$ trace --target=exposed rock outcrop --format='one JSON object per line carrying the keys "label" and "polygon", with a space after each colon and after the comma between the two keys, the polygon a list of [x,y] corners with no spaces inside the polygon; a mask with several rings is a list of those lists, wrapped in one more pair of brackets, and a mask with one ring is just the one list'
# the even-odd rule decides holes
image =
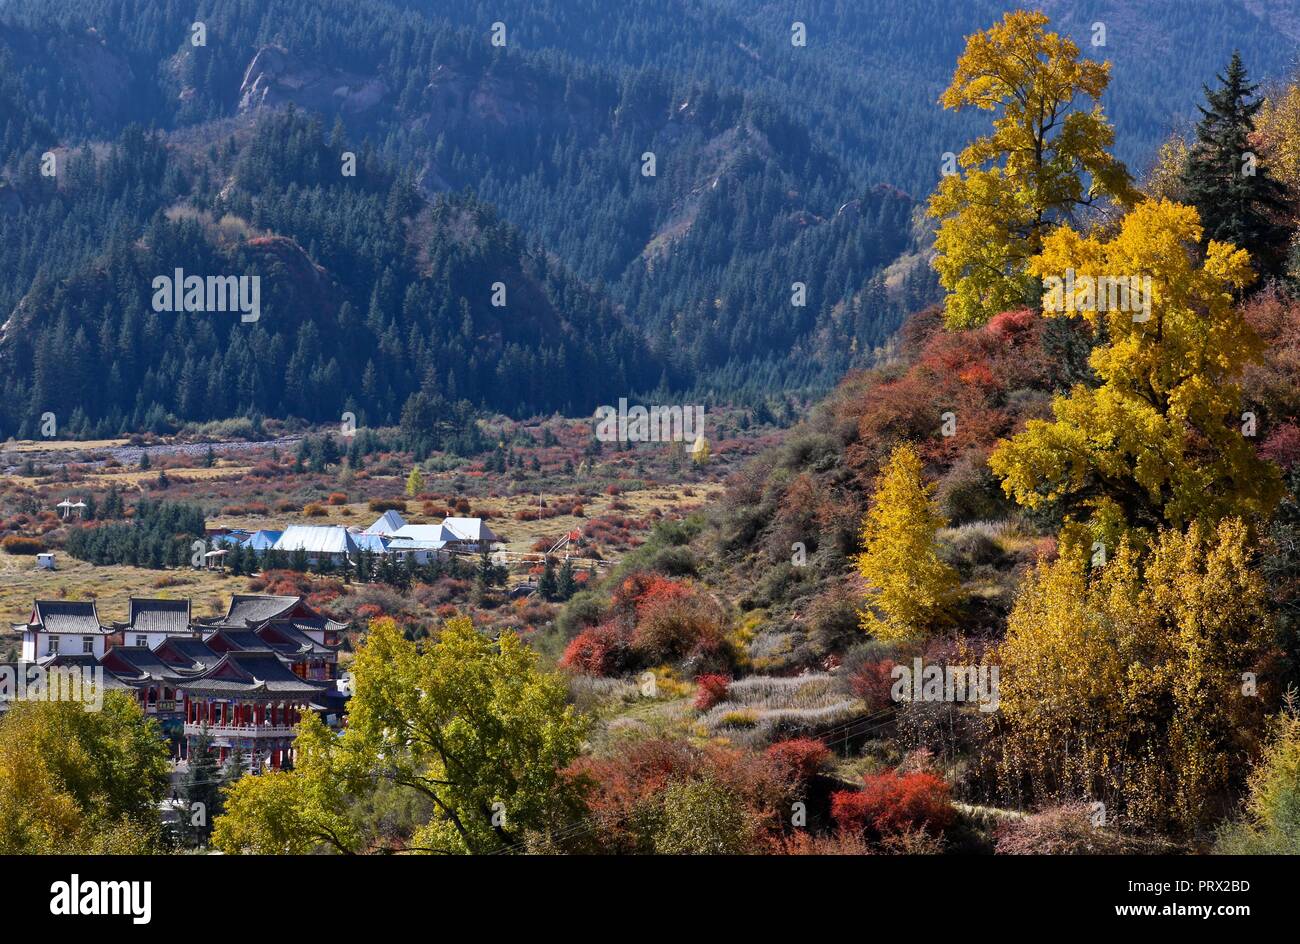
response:
{"label": "exposed rock outcrop", "polygon": [[246,69],[239,92],[239,110],[245,112],[264,107],[274,107],[290,103],[307,109],[321,111],[340,111],[346,114],[362,114],[381,105],[388,93],[387,85],[381,78],[355,74],[308,64],[280,46],[263,46],[255,55]]}

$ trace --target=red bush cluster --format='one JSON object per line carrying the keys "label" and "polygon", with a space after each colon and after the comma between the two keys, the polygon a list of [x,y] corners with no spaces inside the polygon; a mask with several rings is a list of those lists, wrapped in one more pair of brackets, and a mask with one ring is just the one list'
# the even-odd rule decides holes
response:
{"label": "red bush cluster", "polygon": [[571,640],[559,662],[560,666],[592,676],[607,676],[613,674],[623,667],[627,660],[629,646],[626,634],[613,624],[604,623],[584,630]]}
{"label": "red bush cluster", "polygon": [[696,679],[697,689],[694,704],[695,709],[702,711],[707,711],[726,699],[728,689],[732,680],[728,674],[701,674]]}
{"label": "red bush cluster", "polygon": [[811,738],[798,738],[778,742],[768,746],[766,756],[793,781],[797,783],[806,783],[823,770],[831,756],[831,752],[822,741]]}
{"label": "red bush cluster", "polygon": [[840,831],[854,835],[871,834],[882,837],[918,829],[933,833],[940,833],[954,821],[956,813],[951,801],[949,786],[943,779],[929,772],[918,771],[900,775],[896,770],[889,770],[879,774],[865,776],[863,789],[858,791],[838,791],[832,795],[832,815]]}
{"label": "red bush cluster", "polygon": [[852,691],[866,703],[868,710],[873,712],[882,710],[893,704],[891,690],[894,684],[894,680],[891,674],[896,662],[890,659],[885,659],[878,662],[863,663],[850,677],[849,682]]}

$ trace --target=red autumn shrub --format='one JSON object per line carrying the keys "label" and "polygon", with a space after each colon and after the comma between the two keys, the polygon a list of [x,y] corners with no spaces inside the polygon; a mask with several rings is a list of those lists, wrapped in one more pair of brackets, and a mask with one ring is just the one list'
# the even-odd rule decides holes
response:
{"label": "red autumn shrub", "polygon": [[327,509],[318,503],[309,503],[304,507],[302,512],[305,517],[323,517],[328,514]]}
{"label": "red autumn shrub", "polygon": [[626,637],[617,627],[608,623],[585,629],[570,641],[559,663],[563,667],[591,676],[608,676],[622,668],[627,663],[628,649]]}
{"label": "red autumn shrub", "polygon": [[635,629],[631,640],[633,649],[642,659],[651,664],[680,659],[689,659],[711,666],[724,665],[727,645],[722,613],[712,598],[680,583],[655,576],[635,605]]}
{"label": "red autumn shrub", "polygon": [[779,768],[785,771],[795,782],[806,783],[823,769],[831,756],[831,752],[822,741],[811,738],[797,738],[774,743],[767,748],[766,754]]}
{"label": "red autumn shrub", "polygon": [[381,513],[391,510],[397,511],[401,513],[405,513],[407,509],[405,501],[400,499],[372,499],[368,501],[368,507],[370,511]]}
{"label": "red autumn shrub", "polygon": [[849,679],[850,686],[855,695],[863,699],[870,711],[879,711],[893,704],[891,691],[895,681],[891,674],[895,666],[894,660],[885,659],[878,662],[862,664]]}
{"label": "red autumn shrub", "polygon": [[378,617],[382,616],[384,612],[382,607],[374,603],[365,603],[356,608],[355,615],[356,619],[360,621],[368,621]]}
{"label": "red autumn shrub", "polygon": [[596,848],[609,853],[645,853],[654,851],[654,829],[661,820],[666,787],[675,782],[708,780],[743,804],[748,835],[752,836],[753,852],[779,851],[794,793],[792,783],[765,755],[714,745],[698,747],[679,740],[643,739],[620,744],[609,757],[583,756],[564,771],[566,779],[587,786],[584,792]]}
{"label": "red autumn shrub", "polygon": [[693,706],[698,710],[707,711],[726,698],[729,686],[732,680],[730,676],[722,674],[703,674],[696,678],[697,690]]}
{"label": "red autumn shrub", "polygon": [[932,833],[941,832],[951,824],[956,814],[950,798],[949,786],[943,779],[929,772],[919,771],[901,775],[896,770],[888,770],[880,774],[865,776],[863,789],[858,791],[838,791],[832,794],[832,815],[840,831],[855,835],[869,831],[878,836],[894,835],[910,830],[922,829]]}
{"label": "red autumn shrub", "polygon": [[16,555],[35,555],[41,553],[45,550],[44,545],[39,539],[17,535],[9,535],[0,542],[0,546],[6,553]]}
{"label": "red autumn shrub", "polygon": [[333,492],[328,496],[327,503],[332,506],[339,506],[347,503],[347,497],[345,493],[339,492]]}
{"label": "red autumn shrub", "polygon": [[1274,462],[1284,470],[1291,470],[1300,460],[1300,427],[1288,422],[1276,427],[1260,447],[1259,452],[1263,457]]}

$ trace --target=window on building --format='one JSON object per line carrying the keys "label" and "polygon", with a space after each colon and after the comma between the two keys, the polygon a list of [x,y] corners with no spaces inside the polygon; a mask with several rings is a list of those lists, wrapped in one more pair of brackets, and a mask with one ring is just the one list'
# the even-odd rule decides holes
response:
{"label": "window on building", "polygon": [[59,636],[50,636],[48,642],[48,652],[51,654],[57,654],[59,651]]}
{"label": "window on building", "polygon": [[145,635],[137,635],[135,638],[135,645],[138,647],[148,647],[148,637]]}
{"label": "window on building", "polygon": [[82,636],[83,653],[93,653],[94,649],[94,637],[90,636]]}

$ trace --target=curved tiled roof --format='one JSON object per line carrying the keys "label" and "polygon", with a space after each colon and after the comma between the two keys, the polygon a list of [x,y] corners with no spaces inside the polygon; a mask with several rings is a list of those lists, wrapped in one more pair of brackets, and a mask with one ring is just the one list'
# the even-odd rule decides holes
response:
{"label": "curved tiled roof", "polygon": [[286,613],[300,602],[300,597],[292,596],[254,595],[234,594],[230,606],[221,623],[228,626],[240,626],[264,622]]}
{"label": "curved tiled roof", "polygon": [[95,601],[38,601],[34,602],[33,624],[38,625],[46,632],[54,633],[91,635],[96,634],[106,634],[112,631],[109,627],[104,626],[98,616]]}
{"label": "curved tiled roof", "polygon": [[149,632],[173,634],[187,634],[190,630],[191,603],[187,598],[180,600],[130,597],[128,624],[135,632]]}
{"label": "curved tiled roof", "polygon": [[219,663],[200,676],[186,681],[182,687],[189,692],[203,694],[265,694],[307,698],[319,696],[330,687],[327,683],[315,683],[301,678],[288,669],[274,652],[249,652],[233,651],[227,653]]}

